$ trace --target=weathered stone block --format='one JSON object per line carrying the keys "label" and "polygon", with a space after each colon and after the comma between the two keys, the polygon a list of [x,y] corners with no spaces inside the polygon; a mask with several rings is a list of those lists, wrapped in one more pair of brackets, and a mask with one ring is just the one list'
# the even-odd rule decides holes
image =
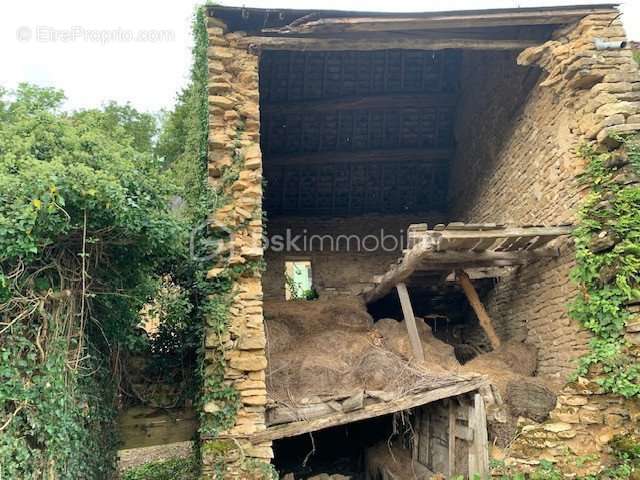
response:
{"label": "weathered stone block", "polygon": [[219,46],[209,47],[207,50],[207,54],[210,59],[221,61],[223,63],[227,63],[234,58],[234,54],[232,49],[226,48]]}
{"label": "weathered stone block", "polygon": [[233,108],[237,103],[231,98],[226,96],[212,95],[208,97],[209,104],[228,110]]}
{"label": "weathered stone block", "polygon": [[266,369],[267,365],[267,360],[264,351],[250,352],[246,352],[234,352],[229,362],[230,366],[239,370],[246,371],[257,371]]}

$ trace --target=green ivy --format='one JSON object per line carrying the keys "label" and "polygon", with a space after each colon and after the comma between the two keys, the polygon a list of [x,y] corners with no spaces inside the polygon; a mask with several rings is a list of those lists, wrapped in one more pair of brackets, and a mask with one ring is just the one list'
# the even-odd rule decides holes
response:
{"label": "green ivy", "polygon": [[130,469],[124,472],[122,476],[122,480],[194,480],[198,478],[198,464],[195,456],[190,456],[185,458],[177,458],[147,463]]}
{"label": "green ivy", "polygon": [[628,304],[640,300],[640,290],[638,283],[640,276],[640,193],[638,172],[640,167],[640,146],[638,138],[620,139],[623,147],[613,152],[599,152],[591,146],[585,146],[581,153],[588,161],[588,166],[580,179],[591,191],[580,212],[579,225],[575,232],[577,266],[572,273],[572,278],[579,286],[580,293],[571,307],[571,315],[594,335],[590,343],[590,351],[581,361],[577,374],[583,376],[593,374],[604,390],[628,398],[640,396],[640,366],[637,349],[625,341],[624,334],[629,317]]}

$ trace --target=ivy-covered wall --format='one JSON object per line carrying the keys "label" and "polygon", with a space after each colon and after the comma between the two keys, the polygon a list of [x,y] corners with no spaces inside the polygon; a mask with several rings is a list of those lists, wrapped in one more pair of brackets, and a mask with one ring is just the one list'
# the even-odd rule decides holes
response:
{"label": "ivy-covered wall", "polygon": [[203,472],[204,478],[245,479],[271,478],[274,474],[268,462],[273,456],[270,442],[254,444],[244,438],[248,435],[265,429],[265,413],[266,395],[265,370],[267,366],[265,330],[263,323],[261,274],[263,269],[262,234],[262,167],[259,137],[258,57],[236,46],[240,33],[226,33],[226,25],[213,18],[207,18],[209,84],[208,88],[209,122],[208,156],[209,164],[209,183],[216,193],[215,206],[206,228],[209,235],[218,239],[218,254],[210,260],[213,264],[207,275],[211,290],[209,308],[206,315],[203,400],[203,415],[201,421]]}

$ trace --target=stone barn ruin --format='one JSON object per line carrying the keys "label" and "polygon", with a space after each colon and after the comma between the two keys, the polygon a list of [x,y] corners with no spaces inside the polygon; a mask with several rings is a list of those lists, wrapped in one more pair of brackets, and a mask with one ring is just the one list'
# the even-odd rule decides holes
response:
{"label": "stone barn ruin", "polygon": [[[233,426],[203,440],[203,460],[209,472],[221,467],[226,478],[248,478],[245,468],[250,462],[271,461],[283,478],[397,479],[488,475],[489,457],[514,441],[519,419],[535,421],[556,445],[574,442],[614,424],[585,420],[591,399],[567,395],[564,385],[590,338],[569,316],[566,307],[574,292],[568,273],[576,259],[570,235],[583,192],[575,180],[585,165],[576,148],[588,140],[610,147],[611,134],[639,130],[640,80],[614,5],[408,14],[208,7],[209,65],[209,182],[226,195],[211,221],[232,231],[223,265],[212,265],[210,279],[249,262],[264,262],[265,267],[235,276],[228,333],[206,330],[207,359],[223,350],[226,382],[240,394]],[[220,401],[204,404],[205,416],[220,413]],[[553,456],[553,450],[543,446],[535,455]],[[575,421],[557,415],[575,411]],[[595,452],[603,445],[589,440]],[[620,406],[619,418],[630,418]]]}

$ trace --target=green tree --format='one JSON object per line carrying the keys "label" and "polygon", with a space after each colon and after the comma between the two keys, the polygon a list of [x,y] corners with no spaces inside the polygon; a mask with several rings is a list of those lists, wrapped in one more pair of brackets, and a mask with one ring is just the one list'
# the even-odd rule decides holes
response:
{"label": "green tree", "polygon": [[109,479],[115,460],[114,412],[118,399],[122,353],[140,340],[136,331],[140,307],[153,295],[158,274],[169,265],[179,264],[187,257],[187,236],[189,225],[170,212],[170,198],[177,193],[175,182],[151,151],[156,128],[149,115],[136,113],[130,106],[107,105],[103,110],[62,113],[63,92],[24,84],[14,92],[0,91],[0,290],[0,471],[3,478]]}

